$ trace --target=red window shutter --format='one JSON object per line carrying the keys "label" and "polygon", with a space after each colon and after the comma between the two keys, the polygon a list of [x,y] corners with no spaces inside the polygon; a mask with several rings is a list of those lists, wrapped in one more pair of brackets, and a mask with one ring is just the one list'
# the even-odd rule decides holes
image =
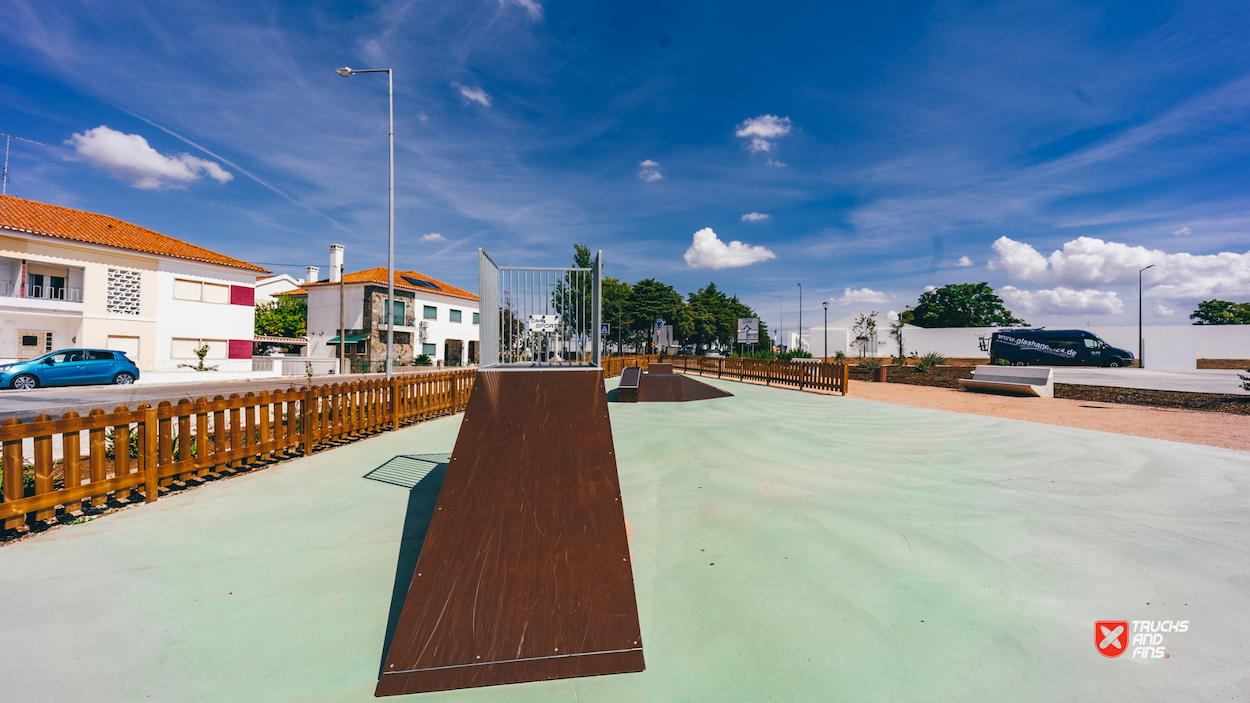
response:
{"label": "red window shutter", "polygon": [[255,291],[253,287],[231,285],[231,304],[236,305],[241,305],[254,306],[255,302]]}
{"label": "red window shutter", "polygon": [[252,357],[253,343],[251,340],[229,340],[228,355],[229,359],[248,359]]}

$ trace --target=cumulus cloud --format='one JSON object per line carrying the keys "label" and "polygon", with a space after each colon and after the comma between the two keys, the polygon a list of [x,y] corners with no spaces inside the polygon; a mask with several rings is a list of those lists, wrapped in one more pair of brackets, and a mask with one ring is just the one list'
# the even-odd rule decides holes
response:
{"label": "cumulus cloud", "polygon": [[1156,317],[1169,317],[1176,314],[1176,310],[1170,308],[1162,304],[1154,305],[1153,312]]}
{"label": "cumulus cloud", "polygon": [[937,288],[937,287],[932,285],[928,285],[924,287],[924,292],[931,292],[938,289]]}
{"label": "cumulus cloud", "polygon": [[777,160],[770,158],[766,158],[766,164],[778,168],[782,168],[786,167],[786,164]]}
{"label": "cumulus cloud", "polygon": [[[767,114],[748,119],[736,127],[736,136],[750,139],[748,147],[751,152],[770,152],[775,146],[776,139],[787,135],[791,132],[792,126],[790,118],[783,118],[772,115]],[[777,165],[784,166],[778,162]]]}
{"label": "cumulus cloud", "polygon": [[956,266],[961,267],[969,267],[974,265],[974,262],[967,256],[961,256],[961,258],[956,262]]}
{"label": "cumulus cloud", "polygon": [[745,266],[767,260],[777,258],[775,254],[763,246],[751,246],[739,241],[732,241],[727,244],[720,240],[711,228],[705,228],[694,233],[692,244],[684,254],[684,259],[689,266],[696,268],[710,268],[715,270]]}
{"label": "cumulus cloud", "polygon": [[843,305],[858,305],[883,304],[888,302],[896,297],[883,292],[873,290],[867,287],[859,289],[852,289],[848,287],[844,289],[844,294],[835,301]]}
{"label": "cumulus cloud", "polygon": [[653,160],[648,159],[639,163],[640,170],[637,177],[646,182],[652,182],[663,178],[662,174],[658,171],[659,163]]}
{"label": "cumulus cloud", "polygon": [[420,241],[425,242],[434,242],[445,241],[445,237],[439,233],[428,233],[420,238]]}
{"label": "cumulus cloud", "polygon": [[103,169],[117,179],[130,182],[134,187],[142,189],[155,189],[180,186],[207,176],[223,184],[233,179],[233,175],[223,169],[219,164],[184,153],[161,154],[151,147],[143,136],[136,134],[125,134],[103,125],[80,134],[76,133],[65,143],[74,146],[78,154],[85,158],[93,165]]}
{"label": "cumulus cloud", "polygon": [[1052,315],[1081,313],[1095,315],[1116,314],[1124,312],[1123,303],[1117,293],[1092,289],[1076,290],[1062,286],[1051,289],[1031,291],[1018,289],[1012,286],[1006,286],[997,291],[1014,314],[1033,315]]}
{"label": "cumulus cloud", "polygon": [[741,216],[741,221],[746,222],[758,222],[770,220],[770,215],[764,213],[752,212],[751,213],[745,214]]}
{"label": "cumulus cloud", "polygon": [[451,86],[458,90],[460,94],[464,99],[466,105],[470,102],[475,102],[480,104],[485,107],[491,106],[491,98],[480,86],[473,88],[454,82]]}
{"label": "cumulus cloud", "polygon": [[1193,233],[1188,226],[1184,226],[1179,229],[1172,232],[1173,235],[1178,236],[1187,236]]}
{"label": "cumulus cloud", "polygon": [[505,6],[510,4],[518,6],[522,8],[529,14],[530,18],[536,21],[542,19],[543,15],[543,9],[542,5],[534,0],[500,0],[500,5]]}
{"label": "cumulus cloud", "polygon": [[1005,271],[1012,279],[1056,284],[1070,288],[1081,288],[1119,284],[1136,284],[1140,270],[1152,264],[1156,266],[1143,278],[1154,296],[1175,299],[1206,299],[1250,296],[1250,250],[1244,254],[1225,252],[1209,255],[1176,254],[1082,236],[1064,244],[1063,248],[1045,257],[1028,244],[1002,237],[992,245],[998,256],[989,263],[992,269]]}

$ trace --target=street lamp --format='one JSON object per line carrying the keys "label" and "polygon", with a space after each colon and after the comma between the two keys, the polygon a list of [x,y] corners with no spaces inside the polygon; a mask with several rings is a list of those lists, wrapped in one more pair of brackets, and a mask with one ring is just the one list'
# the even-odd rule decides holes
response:
{"label": "street lamp", "polygon": [[799,291],[798,331],[798,345],[802,350],[802,332],[803,330],[801,317],[802,309],[802,283],[797,283]]}
{"label": "street lamp", "polygon": [[828,363],[828,341],[827,314],[829,302],[824,300],[823,304],[824,310],[824,344],[823,351],[824,361]]}
{"label": "street lamp", "polygon": [[779,351],[782,347],[782,343],[784,340],[784,321],[783,304],[784,302],[782,296],[769,294],[768,297],[777,297],[779,300],[779,312],[778,345]]}
{"label": "street lamp", "polygon": [[1142,330],[1142,309],[1143,305],[1142,292],[1142,273],[1147,269],[1155,267],[1155,264],[1152,264],[1139,270],[1139,343],[1138,368],[1144,368],[1144,344]]}
{"label": "street lamp", "polygon": [[393,74],[391,69],[353,69],[345,67],[334,71],[341,76],[348,77],[360,73],[386,73],[388,77],[389,111],[389,218],[388,241],[388,294],[385,309],[387,321],[387,346],[385,366],[386,379],[390,379],[392,375],[393,363],[394,321],[394,215],[395,207],[394,164]]}

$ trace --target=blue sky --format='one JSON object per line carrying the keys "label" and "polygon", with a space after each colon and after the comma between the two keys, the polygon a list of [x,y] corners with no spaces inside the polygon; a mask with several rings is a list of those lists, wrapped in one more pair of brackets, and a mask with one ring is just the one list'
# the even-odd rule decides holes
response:
{"label": "blue sky", "polygon": [[48,144],[13,143],[9,193],[114,216],[297,276],[308,263],[325,267],[330,242],[345,244],[349,270],[386,264],[386,88],[384,75],[336,76],[336,66],[395,68],[398,263],[475,290],[477,246],[509,264],[565,264],[576,241],[604,250],[609,274],[631,280],[657,276],[686,294],[713,280],[776,321],[776,295],[783,295],[791,328],[801,281],[807,325],[831,299],[831,316],[911,305],[927,286],[988,280],[1019,315],[1036,324],[1135,324],[1137,270],[1147,264],[1147,322],[1184,324],[1199,299],[1250,299],[1250,5],[1244,2],[995,3],[563,3],[534,0],[368,3],[32,2],[0,0],[0,130]]}

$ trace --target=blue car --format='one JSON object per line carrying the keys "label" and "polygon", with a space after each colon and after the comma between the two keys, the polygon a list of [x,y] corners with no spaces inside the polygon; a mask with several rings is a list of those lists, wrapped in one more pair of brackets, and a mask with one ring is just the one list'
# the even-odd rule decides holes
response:
{"label": "blue car", "polygon": [[0,366],[0,388],[31,389],[42,386],[56,386],[102,384],[132,385],[139,377],[139,369],[122,352],[111,350],[75,349],[56,351],[34,359]]}

